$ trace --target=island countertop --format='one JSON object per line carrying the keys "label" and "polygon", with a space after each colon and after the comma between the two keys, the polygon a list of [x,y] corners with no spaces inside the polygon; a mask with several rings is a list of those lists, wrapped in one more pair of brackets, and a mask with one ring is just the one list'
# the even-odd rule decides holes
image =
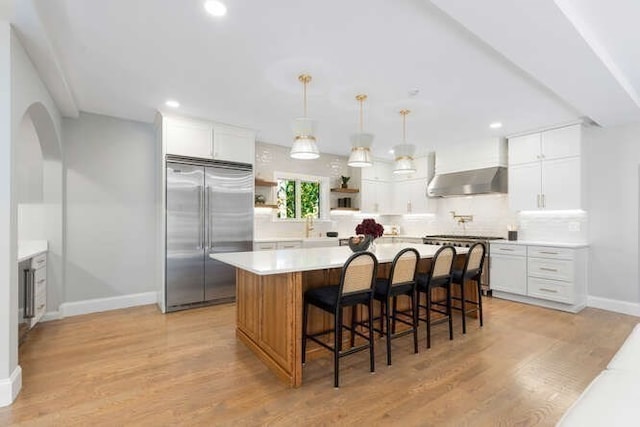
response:
{"label": "island countertop", "polygon": [[[211,254],[209,257],[257,275],[266,275],[286,273],[308,271],[342,267],[349,256],[353,253],[347,245],[339,247],[303,248],[297,249],[275,250],[244,252],[238,252]],[[441,246],[405,243],[391,243],[389,244],[376,244],[375,255],[380,263],[391,262],[397,253],[404,248],[411,247],[419,251],[421,258],[431,258]],[[467,252],[468,248],[456,247],[456,253],[463,254]]]}

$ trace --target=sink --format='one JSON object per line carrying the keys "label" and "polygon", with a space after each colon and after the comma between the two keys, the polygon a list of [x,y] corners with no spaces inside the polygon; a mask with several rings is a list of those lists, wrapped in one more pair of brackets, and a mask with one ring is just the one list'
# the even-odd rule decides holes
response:
{"label": "sink", "polygon": [[304,238],[302,241],[302,248],[324,247],[328,247],[339,246],[339,237],[311,237],[309,238]]}

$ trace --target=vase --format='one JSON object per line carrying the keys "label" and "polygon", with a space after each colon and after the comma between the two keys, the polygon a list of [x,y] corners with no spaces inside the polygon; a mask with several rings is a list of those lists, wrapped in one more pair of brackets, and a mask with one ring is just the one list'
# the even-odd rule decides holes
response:
{"label": "vase", "polygon": [[371,240],[369,246],[369,251],[373,253],[376,253],[376,243],[374,238],[371,238]]}
{"label": "vase", "polygon": [[350,249],[354,252],[358,252],[365,251],[368,249],[371,242],[371,236],[367,235],[362,238],[354,237],[350,237],[348,242]]}

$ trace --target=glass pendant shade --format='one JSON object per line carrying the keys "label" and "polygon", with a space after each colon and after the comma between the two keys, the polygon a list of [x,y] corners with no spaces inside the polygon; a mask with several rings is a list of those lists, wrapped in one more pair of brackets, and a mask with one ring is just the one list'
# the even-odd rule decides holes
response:
{"label": "glass pendant shade", "polygon": [[394,174],[411,174],[416,172],[415,165],[414,167],[413,159],[415,152],[415,146],[411,144],[407,144],[403,143],[395,146],[394,148],[395,162],[395,167],[393,171]]}
{"label": "glass pendant shade", "polygon": [[296,159],[317,159],[320,154],[314,137],[316,126],[316,122],[309,118],[304,117],[295,119],[292,126],[294,135],[295,135],[293,144],[290,151],[290,157]]}
{"label": "glass pendant shade", "polygon": [[351,153],[348,160],[348,166],[353,167],[368,167],[372,166],[371,146],[374,137],[372,134],[364,133],[358,133],[351,135],[351,142],[352,146]]}

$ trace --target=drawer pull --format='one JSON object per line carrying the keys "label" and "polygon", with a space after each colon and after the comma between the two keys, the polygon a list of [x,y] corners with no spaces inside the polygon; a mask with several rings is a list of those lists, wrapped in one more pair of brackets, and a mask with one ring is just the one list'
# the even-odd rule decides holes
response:
{"label": "drawer pull", "polygon": [[558,291],[553,289],[543,288],[539,288],[540,292],[541,291],[552,293],[558,293]]}
{"label": "drawer pull", "polygon": [[543,271],[555,272],[559,271],[557,269],[542,267],[538,268]]}
{"label": "drawer pull", "polygon": [[40,284],[45,282],[46,280],[47,279],[42,279],[38,281],[37,284]]}
{"label": "drawer pull", "polygon": [[544,251],[540,251],[541,254],[557,255],[559,254],[558,252]]}
{"label": "drawer pull", "polygon": [[296,246],[294,245],[287,245],[283,246],[283,248],[296,248]]}
{"label": "drawer pull", "polygon": [[42,305],[38,306],[38,310],[40,310],[44,308],[45,306],[45,304],[40,304]]}
{"label": "drawer pull", "polygon": [[512,252],[515,250],[513,249],[503,248],[499,248],[499,250],[504,251],[508,251]]}

